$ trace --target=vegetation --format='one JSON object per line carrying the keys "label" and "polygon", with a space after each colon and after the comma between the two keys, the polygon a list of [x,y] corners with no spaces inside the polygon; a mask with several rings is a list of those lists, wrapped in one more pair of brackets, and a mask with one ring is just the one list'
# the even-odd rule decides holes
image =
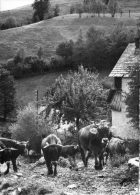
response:
{"label": "vegetation", "polygon": [[15,102],[15,91],[14,80],[13,78],[8,71],[1,67],[0,68],[0,118],[1,116],[3,120],[6,121],[7,117],[11,115],[14,110],[16,105]]}
{"label": "vegetation", "polygon": [[118,1],[116,0],[109,0],[108,5],[108,9],[112,17],[115,17],[116,12],[120,9],[119,8]]}
{"label": "vegetation", "polygon": [[64,120],[66,120],[69,122],[74,122],[78,130],[80,127],[80,123],[83,123],[88,121],[92,119],[92,120],[97,119],[100,115],[102,116],[107,113],[106,112],[106,107],[105,98],[106,96],[101,84],[98,79],[98,74],[89,72],[86,68],[85,70],[82,66],[78,68],[78,72],[72,72],[68,74],[66,78],[65,78],[61,75],[55,82],[47,91],[46,94],[46,103],[50,105],[52,107],[56,109],[60,110],[60,118],[63,114],[64,116]]}
{"label": "vegetation", "polygon": [[88,19],[86,16],[79,19],[79,16],[75,14],[73,17],[73,15],[69,15],[61,17],[57,17],[53,19],[47,20],[33,25],[29,25],[27,29],[27,27],[12,29],[9,31],[1,31],[0,36],[0,45],[1,43],[0,52],[0,62],[5,62],[9,59],[16,55],[17,49],[20,48],[24,48],[24,51],[26,51],[26,55],[33,56],[38,50],[38,48],[42,47],[44,54],[44,58],[50,58],[50,57],[55,55],[55,51],[57,46],[62,42],[68,41],[71,40],[77,40],[77,37],[79,33],[79,29],[81,29],[84,40],[86,38],[86,34],[89,28],[95,25],[97,30],[105,31],[106,34],[110,34],[115,27],[120,22],[118,21],[122,21],[126,27],[127,31],[135,31],[136,27],[136,20],[132,18],[128,19],[121,18],[117,19],[118,18],[102,17],[90,17],[89,15]]}
{"label": "vegetation", "polygon": [[50,5],[50,1],[48,0],[35,0],[32,6],[33,6],[34,12],[33,17],[33,21],[36,22],[40,21],[44,19],[45,14],[49,13]]}
{"label": "vegetation", "polygon": [[15,17],[9,17],[5,19],[0,25],[0,29],[3,30],[11,28],[14,28],[18,26],[17,22]]}
{"label": "vegetation", "polygon": [[32,104],[29,104],[22,109],[18,110],[17,117],[17,122],[11,125],[9,128],[12,135],[12,138],[17,140],[26,141],[33,137],[40,135],[49,133],[49,131],[48,126],[43,118],[44,117],[38,116],[36,106]]}
{"label": "vegetation", "polygon": [[133,33],[128,31],[125,26],[121,23],[119,23],[110,34],[106,34],[104,31],[98,30],[97,31],[96,27],[92,27],[88,30],[85,41],[83,38],[81,30],[77,41],[75,42],[70,41],[70,42],[61,43],[57,48],[56,50],[56,54],[61,56],[64,60],[65,64],[67,64],[67,59],[69,59],[69,65],[73,63],[73,67],[77,68],[79,64],[82,64],[92,70],[103,70],[107,69],[111,70],[114,66],[123,52],[129,42],[132,42],[134,39],[134,35]]}

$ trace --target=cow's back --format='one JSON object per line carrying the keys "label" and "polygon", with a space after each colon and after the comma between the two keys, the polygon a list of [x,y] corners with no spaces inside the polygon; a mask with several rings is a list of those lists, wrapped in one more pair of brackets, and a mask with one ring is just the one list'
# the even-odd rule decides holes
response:
{"label": "cow's back", "polygon": [[78,134],[79,143],[80,147],[81,147],[86,150],[91,150],[93,146],[94,147],[95,145],[95,147],[99,144],[98,133],[97,129],[95,128],[93,124],[91,125],[89,125],[81,129],[80,130]]}
{"label": "cow's back", "polygon": [[16,148],[17,146],[17,141],[11,139],[5,138],[0,138],[0,142],[4,144],[5,146],[10,148],[11,147]]}
{"label": "cow's back", "polygon": [[25,148],[26,148],[25,144],[23,144],[18,141],[12,139],[4,138],[0,138],[0,142],[4,144],[3,145],[7,147],[8,148],[13,148],[18,149],[20,154],[24,154],[25,152]]}

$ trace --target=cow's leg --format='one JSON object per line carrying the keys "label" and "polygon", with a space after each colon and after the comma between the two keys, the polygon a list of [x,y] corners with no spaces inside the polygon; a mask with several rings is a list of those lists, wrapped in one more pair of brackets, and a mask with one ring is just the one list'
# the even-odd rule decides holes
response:
{"label": "cow's leg", "polygon": [[85,160],[86,167],[87,167],[89,156],[90,158],[91,153],[92,152],[86,151]]}
{"label": "cow's leg", "polygon": [[99,167],[98,163],[97,154],[94,154],[95,158],[95,169],[98,169],[98,165]]}
{"label": "cow's leg", "polygon": [[79,170],[78,169],[76,162],[75,155],[67,157],[69,158],[70,165],[70,169],[73,168],[75,168],[75,170]]}
{"label": "cow's leg", "polygon": [[54,176],[58,175],[57,174],[57,162],[53,162],[54,168]]}
{"label": "cow's leg", "polygon": [[99,165],[98,169],[101,169],[99,170],[103,169],[104,159],[103,158],[103,154],[100,154],[99,157]]}
{"label": "cow's leg", "polygon": [[8,174],[9,172],[10,164],[9,160],[7,163],[6,161],[7,169],[4,173],[4,175]]}
{"label": "cow's leg", "polygon": [[50,161],[46,161],[46,163],[48,171],[48,175],[49,175],[53,174],[52,165]]}
{"label": "cow's leg", "polygon": [[14,172],[17,172],[16,159],[14,160],[12,160],[13,168]]}
{"label": "cow's leg", "polygon": [[85,158],[85,154],[84,150],[80,147],[80,149],[82,160],[84,164],[85,168],[87,166]]}

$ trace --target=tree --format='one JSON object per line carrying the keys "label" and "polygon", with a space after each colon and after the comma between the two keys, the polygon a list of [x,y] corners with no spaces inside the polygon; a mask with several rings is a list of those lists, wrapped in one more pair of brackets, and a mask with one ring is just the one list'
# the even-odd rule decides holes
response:
{"label": "tree", "polygon": [[60,44],[59,45],[56,49],[56,54],[60,56],[64,59],[65,63],[67,63],[68,58],[72,58],[73,52],[73,41],[71,40],[67,42],[64,42]]}
{"label": "tree", "polygon": [[46,93],[46,102],[47,104],[52,106],[52,108],[57,109],[61,112],[60,116],[63,116],[63,119],[68,121],[69,122],[73,122],[75,123],[78,131],[80,127],[80,123],[88,122],[91,120],[98,119],[101,117],[105,114],[106,114],[107,108],[106,110],[105,92],[102,87],[101,83],[100,83],[98,78],[98,74],[94,73],[92,73],[86,69],[85,70],[82,66],[78,68],[78,72],[70,72],[65,79],[62,75],[55,81],[55,82],[53,86],[48,89]]}
{"label": "tree", "polygon": [[54,12],[54,17],[59,16],[60,10],[59,5],[56,4],[53,10]]}
{"label": "tree", "polygon": [[37,55],[39,59],[42,59],[43,54],[43,50],[41,46],[38,50]]}
{"label": "tree", "polygon": [[140,107],[139,103],[140,93],[139,95],[140,87],[140,60],[139,62],[135,64],[133,68],[131,70],[131,78],[132,78],[130,82],[129,83],[130,92],[127,94],[126,101],[128,115],[127,115],[130,119],[131,122],[136,129],[140,128],[139,127],[139,105]]}
{"label": "tree", "polygon": [[13,78],[8,71],[1,67],[0,68],[0,115],[3,119],[5,121],[10,114],[14,111],[16,103],[15,105],[15,93],[16,93],[14,84],[14,80]]}
{"label": "tree", "polygon": [[83,39],[82,30],[80,29],[79,35],[77,40],[74,44],[73,51],[73,61],[76,66],[75,68],[77,68],[77,66],[83,64],[81,65],[86,65],[87,61],[87,51],[85,45],[86,45],[84,40]]}
{"label": "tree", "polygon": [[109,0],[108,5],[108,9],[112,17],[115,17],[116,12],[118,11],[119,7],[117,0]]}
{"label": "tree", "polygon": [[106,37],[104,32],[96,29],[95,27],[91,27],[88,31],[87,33],[86,48],[88,55],[88,62],[89,66],[91,69],[95,69],[95,68],[99,70],[105,68],[107,59],[107,44]]}
{"label": "tree", "polygon": [[33,19],[36,23],[36,18],[39,18],[40,21],[44,19],[45,13],[46,15],[49,11],[50,7],[50,1],[48,0],[35,0],[33,4],[32,5],[34,10]]}

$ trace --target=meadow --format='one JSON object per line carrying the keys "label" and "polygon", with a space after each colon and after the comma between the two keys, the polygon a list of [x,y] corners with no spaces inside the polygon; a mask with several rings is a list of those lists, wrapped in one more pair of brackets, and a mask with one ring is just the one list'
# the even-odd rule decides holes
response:
{"label": "meadow", "polygon": [[86,33],[91,26],[96,26],[96,28],[104,31],[109,32],[114,29],[114,28],[118,23],[122,22],[130,29],[134,30],[136,27],[136,20],[133,18],[122,17],[116,18],[112,18],[107,16],[95,17],[89,14],[83,14],[81,19],[78,14],[69,14],[67,15],[57,17],[47,20],[32,24],[16,28],[1,31],[0,36],[0,62],[4,62],[15,55],[18,49],[23,48],[27,55],[36,55],[39,47],[42,47],[44,52],[44,58],[49,58],[55,54],[55,49],[60,43],[71,39],[75,41],[78,37],[81,29],[84,38]]}

